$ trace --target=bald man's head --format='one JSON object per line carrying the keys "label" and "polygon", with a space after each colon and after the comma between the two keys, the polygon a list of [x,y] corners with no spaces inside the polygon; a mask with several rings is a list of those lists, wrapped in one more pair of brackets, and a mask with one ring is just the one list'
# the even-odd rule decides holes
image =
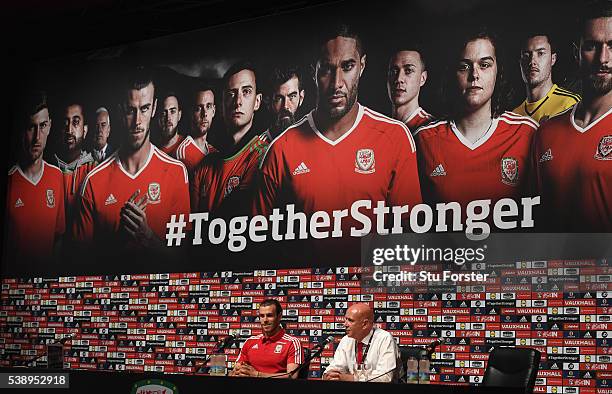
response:
{"label": "bald man's head", "polygon": [[362,303],[354,304],[349,307],[345,315],[345,327],[347,335],[348,336],[359,341],[366,337],[373,327],[374,317],[374,313],[372,309],[368,304]]}

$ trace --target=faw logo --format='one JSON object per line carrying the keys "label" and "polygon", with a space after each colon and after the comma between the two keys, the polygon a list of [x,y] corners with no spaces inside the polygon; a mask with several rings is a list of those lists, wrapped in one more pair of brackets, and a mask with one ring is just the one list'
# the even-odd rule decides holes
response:
{"label": "faw logo", "polygon": [[519,181],[519,167],[518,160],[512,157],[506,157],[501,159],[501,167],[502,183],[512,186],[516,186]]}
{"label": "faw logo", "polygon": [[612,135],[608,135],[603,137],[598,144],[594,158],[598,160],[612,160]]}
{"label": "faw logo", "polygon": [[370,174],[375,172],[375,160],[374,153],[373,149],[359,149],[356,153],[355,168],[355,172],[363,174]]}
{"label": "faw logo", "polygon": [[148,200],[149,203],[156,204],[160,202],[161,196],[161,189],[160,184],[156,182],[153,182],[149,184],[147,192]]}
{"label": "faw logo", "polygon": [[148,379],[136,382],[132,387],[131,394],[178,394],[179,392],[178,388],[173,384],[167,381],[158,379]]}

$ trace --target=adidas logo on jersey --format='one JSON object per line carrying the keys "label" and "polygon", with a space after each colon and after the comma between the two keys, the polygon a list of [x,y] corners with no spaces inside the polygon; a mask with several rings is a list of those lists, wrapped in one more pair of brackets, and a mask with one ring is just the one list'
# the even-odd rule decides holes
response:
{"label": "adidas logo on jersey", "polygon": [[22,198],[18,198],[15,203],[15,208],[21,207],[25,205],[24,204],[21,199]]}
{"label": "adidas logo on jersey", "polygon": [[253,350],[258,349],[258,344],[256,343],[251,349]]}
{"label": "adidas logo on jersey", "polygon": [[113,194],[111,192],[105,201],[105,205],[109,205],[117,203],[117,201]]}
{"label": "adidas logo on jersey", "polygon": [[433,177],[440,176],[445,176],[447,175],[445,170],[442,164],[439,164],[433,171],[433,172],[429,175]]}
{"label": "adidas logo on jersey", "polygon": [[310,170],[306,165],[304,162],[301,162],[299,166],[294,170],[292,174],[295,176],[297,175],[304,174],[310,172]]}
{"label": "adidas logo on jersey", "polygon": [[552,160],[553,158],[553,156],[550,147],[541,157],[539,160],[540,163]]}

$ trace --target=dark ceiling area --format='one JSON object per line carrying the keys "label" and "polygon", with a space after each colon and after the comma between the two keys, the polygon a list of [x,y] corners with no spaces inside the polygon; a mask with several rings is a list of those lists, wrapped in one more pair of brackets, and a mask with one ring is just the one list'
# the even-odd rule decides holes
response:
{"label": "dark ceiling area", "polygon": [[[225,24],[270,15],[279,14],[302,8],[335,2],[330,0],[265,0],[242,2],[233,2],[225,0],[86,0],[21,0],[2,4],[2,17],[4,52],[12,61],[32,61],[51,58],[143,40],[186,31]],[[291,29],[291,23],[289,19],[286,24],[278,28],[284,30]]]}

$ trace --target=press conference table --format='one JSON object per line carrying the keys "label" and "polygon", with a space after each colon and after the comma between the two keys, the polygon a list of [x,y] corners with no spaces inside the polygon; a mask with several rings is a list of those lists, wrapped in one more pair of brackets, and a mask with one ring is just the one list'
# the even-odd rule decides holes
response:
{"label": "press conference table", "polygon": [[[282,393],[293,394],[297,392],[312,393],[331,393],[338,394],[349,393],[353,394],[360,393],[372,394],[384,391],[385,394],[428,393],[440,393],[444,394],[491,393],[499,394],[510,393],[520,393],[518,389],[436,385],[394,384],[379,383],[341,382],[314,380],[301,380],[225,377],[198,375],[174,375],[155,373],[142,373],[43,369],[21,368],[0,368],[0,372],[17,374],[59,372],[69,372],[70,390],[64,389],[44,389],[38,393],[95,393],[130,394],[136,382],[149,379],[157,379],[169,382],[177,387],[180,394],[195,393],[199,394],[210,393]],[[13,389],[18,393],[25,393],[25,389]]]}

